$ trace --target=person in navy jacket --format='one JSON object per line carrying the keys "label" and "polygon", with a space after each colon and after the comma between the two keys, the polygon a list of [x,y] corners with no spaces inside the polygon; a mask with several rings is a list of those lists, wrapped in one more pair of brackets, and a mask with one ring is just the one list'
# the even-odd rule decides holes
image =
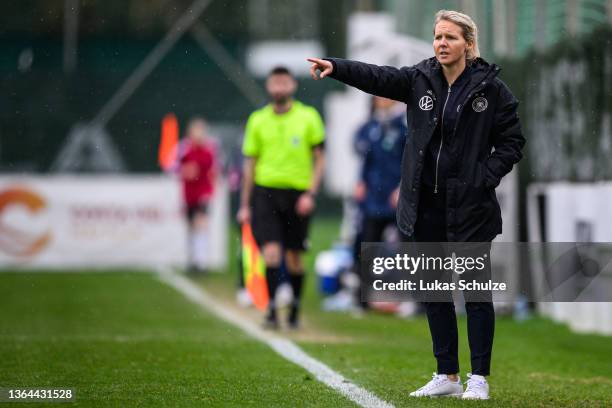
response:
{"label": "person in navy jacket", "polygon": [[[436,56],[409,67],[396,68],[334,58],[309,58],[313,79],[330,77],[366,92],[406,103],[410,135],[404,147],[397,217],[398,226],[406,241],[429,242],[491,242],[502,230],[501,210],[494,190],[501,180],[522,157],[522,149],[525,143],[517,111],[518,102],[506,85],[497,77],[501,68],[480,58],[476,25],[468,15],[454,11],[441,10],[435,15],[433,47]],[[489,375],[495,318],[492,302],[466,302],[472,371],[465,393],[459,377],[457,326],[453,302],[429,302],[425,303],[438,369],[431,381],[411,394],[417,396],[457,395],[467,399],[489,399],[489,387],[485,377]]]}
{"label": "person in navy jacket", "polygon": [[395,216],[401,176],[401,158],[406,139],[407,129],[405,112],[400,104],[388,98],[374,97],[372,102],[373,106],[371,118],[360,127],[355,136],[354,144],[356,152],[363,158],[358,182],[354,194],[356,199],[361,205],[361,209],[364,217],[363,226],[363,240],[373,242],[382,240],[383,231],[390,225],[395,226]]}
{"label": "person in navy jacket", "polygon": [[[354,252],[357,270],[359,270],[360,248],[362,242],[379,242],[385,240],[385,232],[391,227],[397,236],[395,216],[399,194],[399,185],[401,177],[401,161],[403,149],[406,141],[407,127],[404,106],[398,102],[385,98],[374,96],[372,100],[372,106],[370,118],[359,128],[354,137],[354,149],[361,159],[361,167],[358,180],[354,192],[354,197],[359,206],[361,222],[354,246]],[[368,303],[361,299],[361,289],[357,294],[357,302],[363,310],[368,308]],[[363,286],[364,280],[360,275],[360,281]]]}

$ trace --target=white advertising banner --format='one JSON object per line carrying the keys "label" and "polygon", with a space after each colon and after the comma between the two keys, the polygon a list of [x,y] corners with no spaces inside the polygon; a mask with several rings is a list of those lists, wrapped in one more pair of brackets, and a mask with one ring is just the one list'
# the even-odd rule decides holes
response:
{"label": "white advertising banner", "polygon": [[[187,229],[182,210],[181,187],[179,181],[169,176],[80,176],[0,176],[0,267],[78,268],[185,266],[187,254]],[[213,256],[209,257],[210,266],[221,266],[225,260],[225,233],[217,234],[207,251]],[[227,204],[221,202],[224,194],[219,194],[211,206],[211,228],[223,228],[221,216]]]}
{"label": "white advertising banner", "polygon": [[[557,182],[555,183],[539,183],[530,185],[527,192],[528,232],[530,242],[612,242],[612,182],[583,183]],[[540,312],[558,321],[567,323],[573,330],[581,332],[595,332],[605,334],[612,334],[612,303],[598,302],[545,302],[538,305]],[[534,280],[533,284],[537,285],[543,273],[539,260],[534,259],[531,264]]]}

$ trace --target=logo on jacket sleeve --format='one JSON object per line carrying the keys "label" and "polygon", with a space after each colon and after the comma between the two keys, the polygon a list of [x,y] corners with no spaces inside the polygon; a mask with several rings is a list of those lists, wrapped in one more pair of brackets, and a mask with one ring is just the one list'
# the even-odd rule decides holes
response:
{"label": "logo on jacket sleeve", "polygon": [[424,111],[427,111],[432,110],[433,106],[433,100],[430,96],[426,95],[422,97],[421,97],[419,101],[419,108]]}
{"label": "logo on jacket sleeve", "polygon": [[475,112],[481,112],[487,109],[488,105],[488,102],[486,98],[482,97],[478,97],[474,99],[472,103],[472,107]]}

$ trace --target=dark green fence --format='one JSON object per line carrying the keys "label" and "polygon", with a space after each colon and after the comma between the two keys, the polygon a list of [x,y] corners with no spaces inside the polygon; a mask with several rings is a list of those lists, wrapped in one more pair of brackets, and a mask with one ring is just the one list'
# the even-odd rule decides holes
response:
{"label": "dark green fence", "polygon": [[[60,40],[32,39],[11,40],[5,38],[0,41],[2,51],[0,62],[0,170],[6,172],[26,171],[47,172],[74,124],[91,120],[160,39],[86,39],[79,44],[78,68],[74,74],[67,75],[62,72],[62,46]],[[170,111],[176,113],[183,126],[191,116],[202,115],[212,122],[241,127],[254,107],[197,44],[187,37],[177,44],[109,122],[106,128],[126,165],[128,171],[145,172],[157,171],[156,156],[162,115]],[[324,94],[337,84],[326,80],[317,86],[301,86],[297,97],[321,109]],[[225,42],[225,46],[244,67],[245,44]]]}

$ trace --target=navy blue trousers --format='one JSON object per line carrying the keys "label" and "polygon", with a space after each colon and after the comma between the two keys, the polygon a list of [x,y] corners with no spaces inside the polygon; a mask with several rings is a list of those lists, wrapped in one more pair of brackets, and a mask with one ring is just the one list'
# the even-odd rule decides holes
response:
{"label": "navy blue trousers", "polygon": [[[457,321],[454,304],[450,302],[423,302],[428,320],[433,346],[433,352],[437,362],[437,373],[442,374],[454,374],[459,372],[458,349],[458,336]],[[466,302],[468,337],[471,356],[471,369],[473,374],[486,376],[490,374],[490,368],[495,322],[493,302]],[[415,242],[446,242],[446,202],[444,195],[435,195],[425,188],[421,195],[417,221],[415,227]]]}

